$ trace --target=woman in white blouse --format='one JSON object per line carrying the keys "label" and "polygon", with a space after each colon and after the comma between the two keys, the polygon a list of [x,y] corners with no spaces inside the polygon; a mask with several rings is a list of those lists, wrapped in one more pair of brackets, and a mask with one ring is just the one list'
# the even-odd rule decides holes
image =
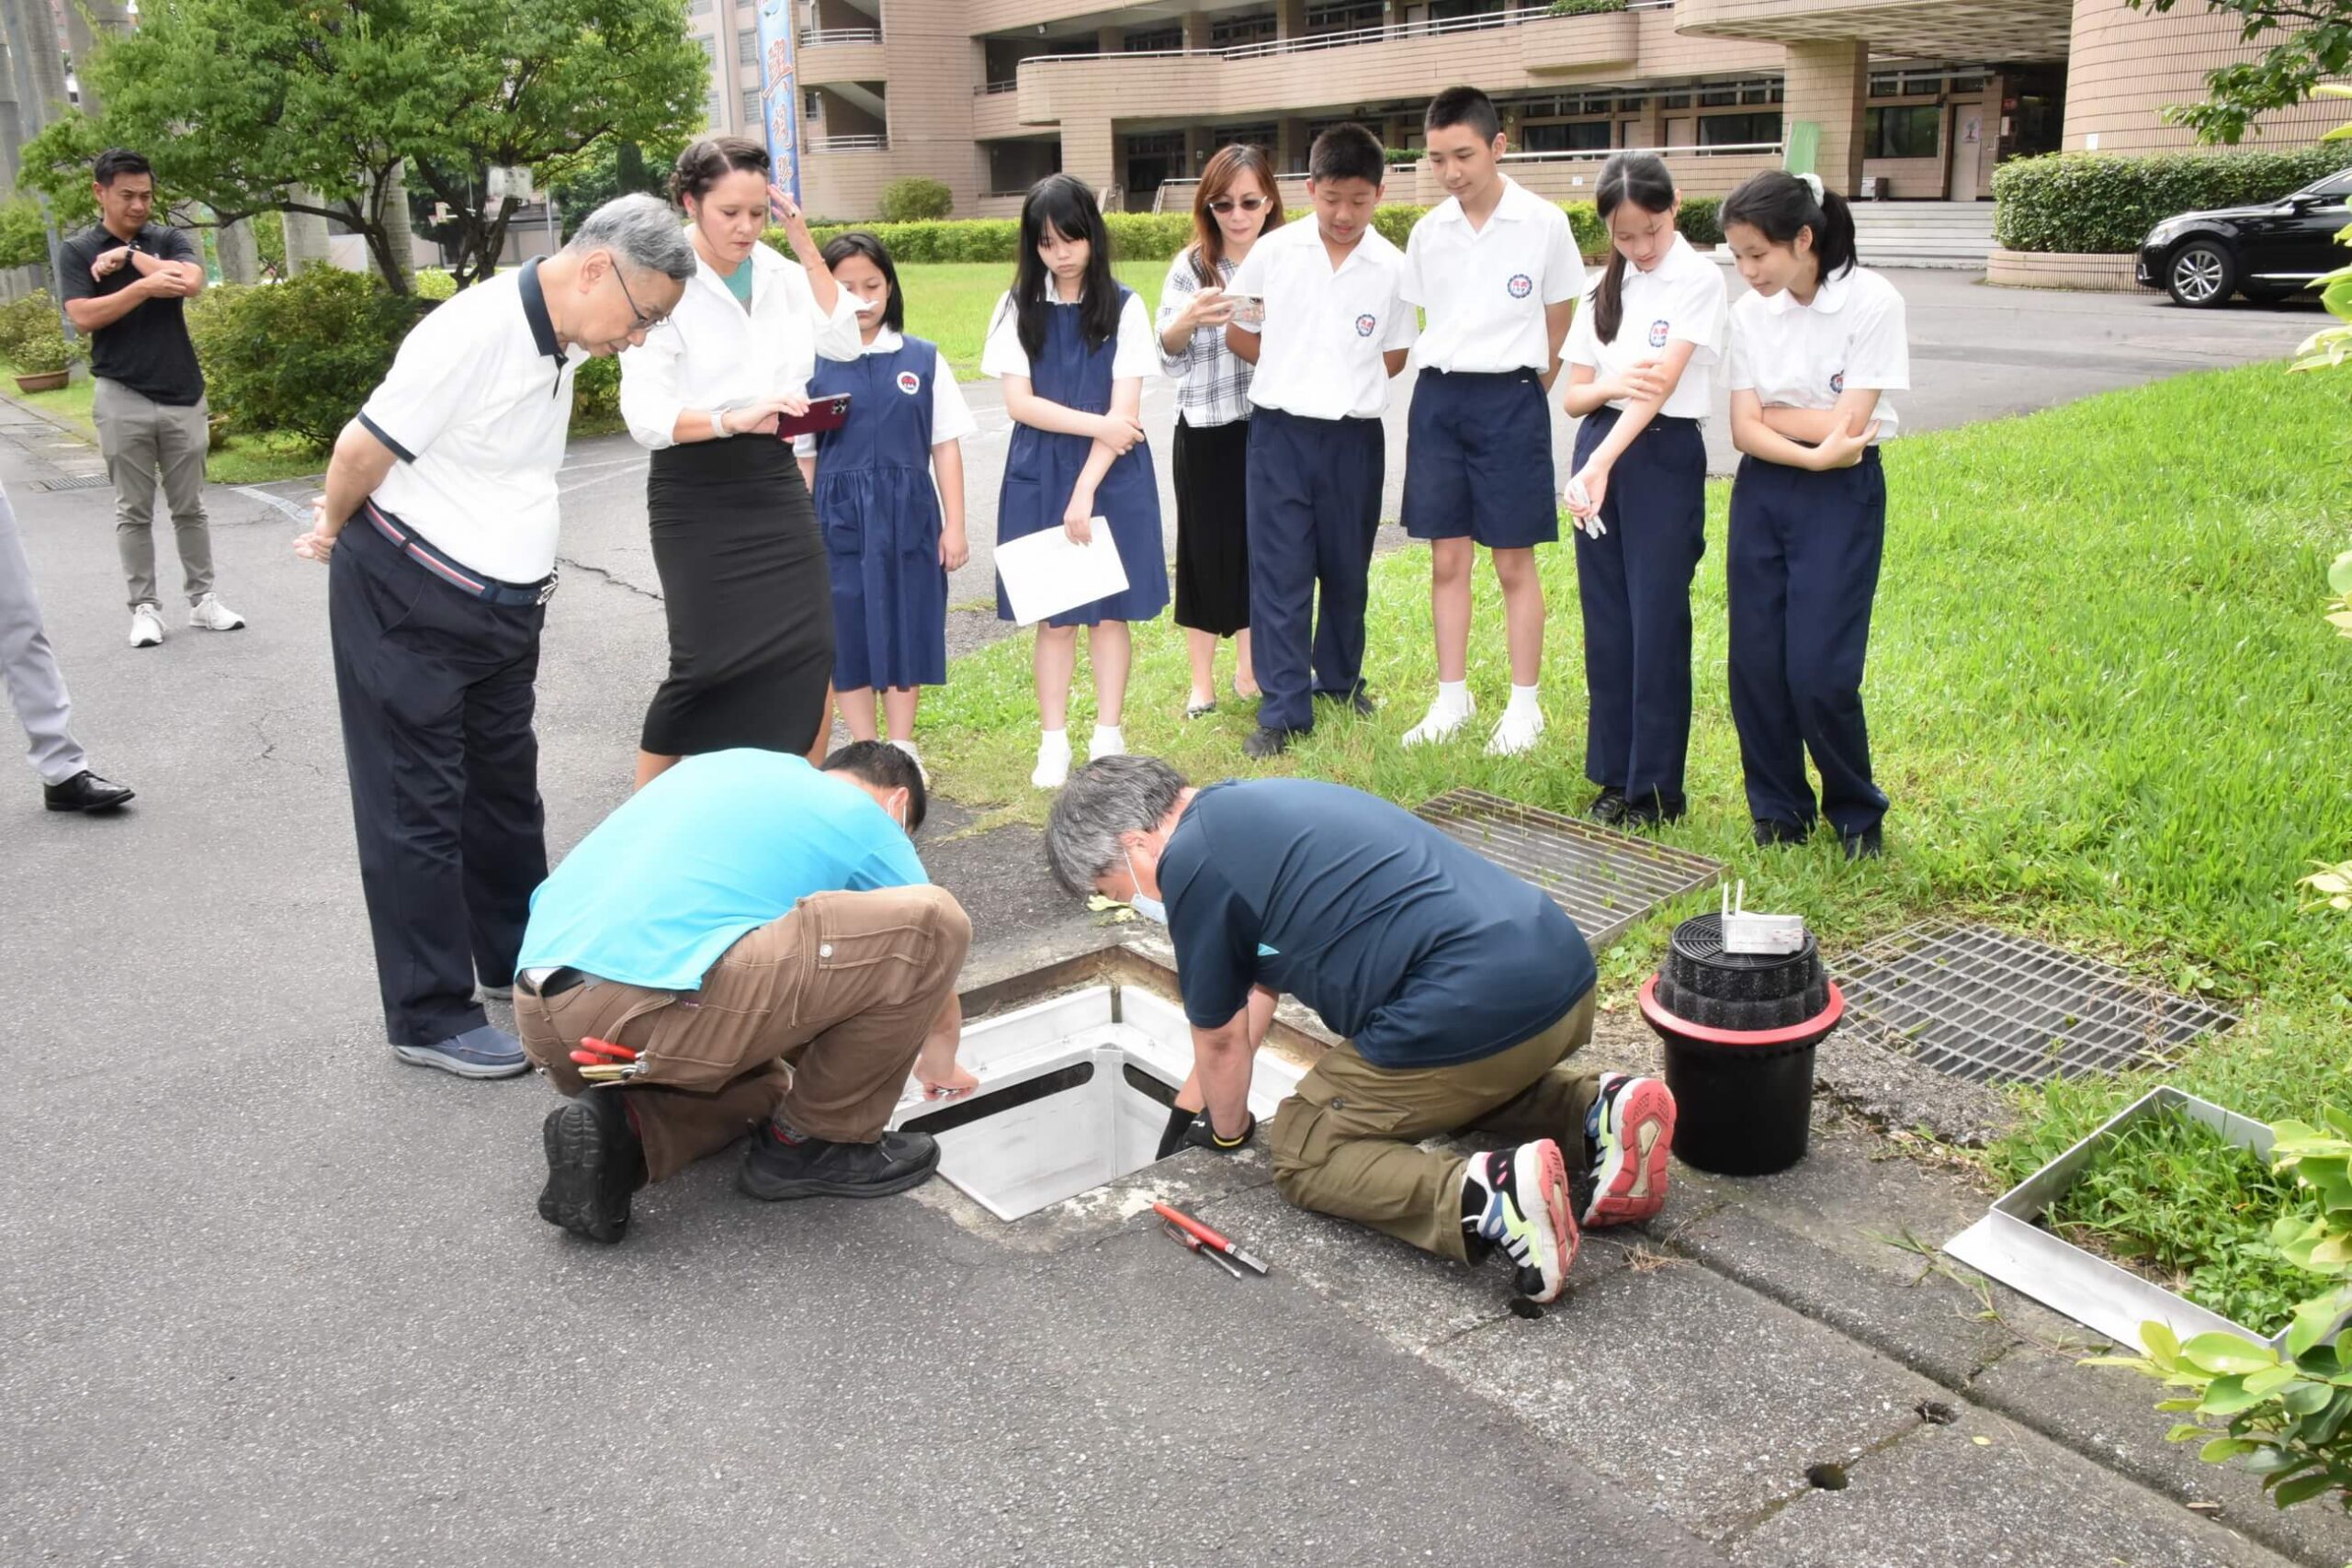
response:
{"label": "woman in white blouse", "polygon": [[[663,591],[671,646],[671,667],[644,719],[636,778],[640,787],[683,756],[744,746],[819,757],[828,735],[833,637],[827,562],[808,489],[778,421],[803,413],[817,356],[854,361],[861,346],[855,299],[836,286],[797,205],[773,185],[766,150],[741,137],[712,137],[694,143],[678,158],[670,186],[690,220],[688,234],[701,264],[673,316],[622,358],[621,411],[633,436],[653,453],[647,486],[652,551]],[[761,241],[772,213],[779,217],[799,264],[789,262]]]}

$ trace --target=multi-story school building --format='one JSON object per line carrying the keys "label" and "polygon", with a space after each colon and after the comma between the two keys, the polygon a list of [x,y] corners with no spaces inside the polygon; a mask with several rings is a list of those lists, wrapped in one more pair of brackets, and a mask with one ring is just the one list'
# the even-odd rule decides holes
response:
{"label": "multi-story school building", "polygon": [[[891,178],[923,174],[949,186],[957,215],[1010,215],[1035,178],[1067,169],[1134,211],[1188,199],[1183,186],[1219,144],[1245,140],[1272,149],[1282,170],[1303,176],[1310,141],[1327,124],[1361,119],[1396,148],[1417,145],[1427,98],[1455,81],[1481,85],[1502,106],[1515,152],[1513,177],[1555,200],[1589,193],[1609,152],[1631,146],[1663,150],[1686,193],[1721,195],[1755,170],[1781,164],[1791,140],[1815,147],[1815,166],[1837,186],[1910,200],[1987,197],[2000,160],[2064,148],[2143,151],[2188,144],[2158,117],[2164,105],[2199,98],[2204,71],[2246,54],[2227,17],[2191,5],[2154,17],[2118,0],[1633,0],[1620,11],[1559,15],[1520,0],[1154,0],[1106,8],[1097,0],[799,0],[798,66],[806,207],[826,219],[870,217]],[[711,30],[713,126],[757,131],[755,54],[747,41],[751,0],[691,0],[690,28]],[[2264,145],[2304,145],[2337,118],[2319,105],[2265,127]],[[1441,194],[1419,168],[1399,167],[1390,181],[1391,199],[1433,202]]]}

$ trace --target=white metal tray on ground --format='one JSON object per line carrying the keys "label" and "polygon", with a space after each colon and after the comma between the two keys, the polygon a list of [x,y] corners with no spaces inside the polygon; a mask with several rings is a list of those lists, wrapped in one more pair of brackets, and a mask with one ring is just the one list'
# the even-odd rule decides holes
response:
{"label": "white metal tray on ground", "polygon": [[2034,1222],[2069,1190],[2086,1167],[2132,1123],[2149,1115],[2178,1111],[2267,1162],[2274,1141],[2271,1127],[2166,1085],[2154,1089],[2005,1194],[1984,1217],[1943,1245],[1945,1254],[2135,1351],[2142,1348],[2141,1325],[2159,1321],[2183,1340],[2206,1332],[2231,1332],[2283,1351],[2286,1330],[2267,1337],[2194,1303],[2114,1263],[2073,1246]]}

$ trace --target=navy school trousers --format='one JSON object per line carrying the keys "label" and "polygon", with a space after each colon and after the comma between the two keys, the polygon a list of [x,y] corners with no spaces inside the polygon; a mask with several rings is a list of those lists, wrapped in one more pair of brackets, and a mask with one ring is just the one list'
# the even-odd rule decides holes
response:
{"label": "navy school trousers", "polygon": [[[1685,809],[1684,778],[1692,706],[1690,585],[1704,547],[1706,452],[1698,421],[1658,415],[1634,437],[1612,468],[1600,514],[1605,532],[1598,540],[1578,530],[1574,539],[1582,615],[1589,714],[1586,772],[1592,784],[1623,791],[1629,802],[1678,815]],[[1582,421],[1576,441],[1575,468],[1578,471],[1606,439],[1621,415],[1606,406]]]}
{"label": "navy school trousers", "polygon": [[1377,419],[1323,420],[1261,407],[1250,421],[1247,504],[1252,664],[1262,693],[1257,722],[1263,728],[1294,732],[1312,728],[1312,695],[1350,699],[1361,690],[1368,572],[1379,521],[1385,456],[1383,423]]}
{"label": "navy school trousers", "polygon": [[533,717],[543,604],[497,605],[471,597],[402,554],[361,515],[344,529],[330,560],[330,631],[362,880],[389,1041],[395,1044],[430,1044],[486,1022],[474,984],[509,985],[535,888],[548,874]]}
{"label": "navy school trousers", "polygon": [[1819,810],[1845,838],[1879,825],[1889,802],[1872,781],[1861,688],[1872,604],[1881,566],[1885,527],[1885,487],[1879,452],[1873,446],[1854,468],[1817,473],[1744,457],[1734,479],[1727,549],[1730,694],[1751,816],[1810,831],[1817,807],[1804,764],[1808,750],[1822,780]]}

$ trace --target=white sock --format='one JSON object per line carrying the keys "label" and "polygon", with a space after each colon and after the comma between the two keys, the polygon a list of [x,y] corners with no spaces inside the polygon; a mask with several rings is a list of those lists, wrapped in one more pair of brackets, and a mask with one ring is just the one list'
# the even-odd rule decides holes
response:
{"label": "white sock", "polygon": [[1515,683],[1510,686],[1509,711],[1529,711],[1540,713],[1539,686],[1535,684],[1521,685]]}
{"label": "white sock", "polygon": [[1090,759],[1125,754],[1122,730],[1119,727],[1098,725],[1094,727],[1090,750]]}
{"label": "white sock", "polygon": [[1039,788],[1053,789],[1061,787],[1067,781],[1071,757],[1070,748],[1066,729],[1049,729],[1042,732],[1037,761],[1032,775],[1033,785]]}
{"label": "white sock", "polygon": [[1470,710],[1472,701],[1468,693],[1466,681],[1450,682],[1441,680],[1438,684],[1438,698],[1434,706],[1453,713],[1465,713]]}

